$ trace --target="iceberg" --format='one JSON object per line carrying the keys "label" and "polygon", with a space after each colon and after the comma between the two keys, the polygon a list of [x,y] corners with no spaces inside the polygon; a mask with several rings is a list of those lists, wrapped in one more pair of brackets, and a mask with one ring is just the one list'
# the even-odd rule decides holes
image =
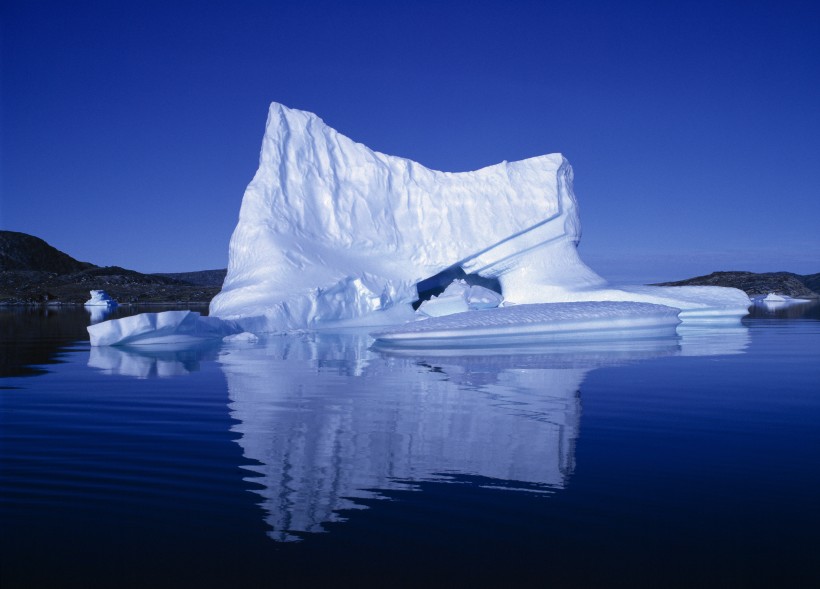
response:
{"label": "iceberg", "polygon": [[[228,272],[221,292],[211,301],[210,316],[237,321],[246,332],[269,333],[363,325],[390,325],[414,319],[412,304],[418,299],[417,284],[449,269],[461,268],[466,274],[498,279],[505,304],[523,304],[614,301],[648,303],[678,308],[683,321],[735,321],[746,314],[751,300],[741,290],[717,287],[612,286],[583,263],[576,252],[581,233],[577,202],[572,188],[573,170],[561,154],[550,154],[515,162],[504,162],[471,172],[453,173],[431,170],[411,160],[379,153],[342,135],[313,114],[273,103],[269,111],[258,171],[244,193],[238,222],[230,242]],[[465,310],[456,297],[425,305],[421,312],[432,314],[450,304]]]}
{"label": "iceberg", "polygon": [[90,292],[91,298],[83,304],[86,307],[99,307],[99,306],[112,308],[118,305],[117,301],[112,298],[105,290],[91,290]]}
{"label": "iceberg", "polygon": [[187,311],[167,311],[158,313],[145,313],[95,324],[87,326],[91,346],[160,345],[172,344],[177,345],[197,344],[209,340],[218,340],[241,331],[231,322],[227,322],[217,318],[201,316],[199,312]]}
{"label": "iceberg", "polygon": [[794,298],[787,295],[781,295],[771,292],[764,296],[760,295],[752,297],[752,300],[755,305],[773,308],[780,308],[791,305],[807,304],[812,302],[811,300],[805,299]]}
{"label": "iceberg", "polygon": [[101,322],[117,308],[118,304],[105,290],[90,290],[91,298],[83,304],[90,315],[91,324]]}

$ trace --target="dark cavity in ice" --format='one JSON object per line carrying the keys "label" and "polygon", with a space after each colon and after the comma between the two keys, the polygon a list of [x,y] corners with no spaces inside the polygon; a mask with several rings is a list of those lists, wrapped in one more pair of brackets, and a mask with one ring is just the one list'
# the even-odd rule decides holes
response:
{"label": "dark cavity in ice", "polygon": [[416,309],[425,301],[442,293],[450,283],[458,279],[464,280],[470,285],[478,285],[502,294],[501,286],[498,280],[494,278],[486,278],[476,274],[467,274],[460,266],[454,265],[442,271],[435,275],[421,281],[416,285],[419,297],[417,301],[413,303],[413,308]]}

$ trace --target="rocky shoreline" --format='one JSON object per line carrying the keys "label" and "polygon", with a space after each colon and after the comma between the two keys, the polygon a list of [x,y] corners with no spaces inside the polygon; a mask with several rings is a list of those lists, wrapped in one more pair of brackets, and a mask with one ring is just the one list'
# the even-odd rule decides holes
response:
{"label": "rocky shoreline", "polygon": [[820,299],[820,274],[802,275],[786,272],[758,273],[739,271],[724,271],[674,282],[659,283],[658,286],[720,286],[737,288],[746,292],[749,296],[766,295],[770,293],[804,299]]}
{"label": "rocky shoreline", "polygon": [[79,261],[51,246],[41,239],[23,233],[0,231],[0,305],[81,305],[88,300],[90,290],[104,290],[121,304],[207,304],[220,290],[226,273],[225,269],[183,273],[145,274],[116,266],[102,267]]}
{"label": "rocky shoreline", "polygon": [[207,304],[221,290],[221,283],[208,285],[195,284],[168,276],[146,275],[116,267],[105,267],[65,275],[36,271],[10,271],[0,272],[0,305],[81,304],[88,300],[90,290],[104,290],[121,304],[180,303],[189,304],[200,303]]}

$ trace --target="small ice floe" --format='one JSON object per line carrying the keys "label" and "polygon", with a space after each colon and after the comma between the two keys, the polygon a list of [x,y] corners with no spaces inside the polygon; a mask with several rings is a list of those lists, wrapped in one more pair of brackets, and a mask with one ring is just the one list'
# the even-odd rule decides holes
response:
{"label": "small ice floe", "polygon": [[197,312],[184,310],[155,313],[145,313],[95,324],[87,327],[92,346],[137,345],[180,344],[193,344],[212,339],[219,339],[240,331],[234,323],[213,317],[203,317]]}
{"label": "small ice floe", "polygon": [[576,303],[556,303],[528,304],[458,313],[406,324],[372,333],[378,345],[416,347],[441,347],[450,346],[465,347],[552,342],[570,342],[589,339],[604,340],[624,338],[639,338],[676,336],[676,328],[679,323],[679,309],[656,304],[627,302],[580,302]]}
{"label": "small ice floe", "polygon": [[494,291],[478,285],[470,285],[464,280],[459,279],[452,282],[441,294],[423,302],[416,312],[423,317],[439,317],[474,310],[496,308],[503,302],[503,297]]}
{"label": "small ice floe", "polygon": [[226,343],[243,344],[255,344],[259,342],[259,337],[253,333],[247,332],[242,332],[235,334],[229,335],[222,338],[222,341]]}

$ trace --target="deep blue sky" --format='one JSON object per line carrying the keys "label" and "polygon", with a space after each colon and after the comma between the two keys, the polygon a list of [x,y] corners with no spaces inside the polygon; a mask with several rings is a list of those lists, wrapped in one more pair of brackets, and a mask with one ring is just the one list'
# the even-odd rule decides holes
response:
{"label": "deep blue sky", "polygon": [[82,260],[146,271],[182,271],[224,267],[244,188],[255,172],[269,102],[315,112],[337,130],[377,150],[410,158],[438,170],[463,171],[552,152],[563,152],[573,165],[584,233],[580,254],[590,265],[608,278],[644,281],[679,278],[725,270],[820,272],[820,5],[816,2],[433,2],[75,1],[2,0],[2,191],[0,228],[31,233]]}

